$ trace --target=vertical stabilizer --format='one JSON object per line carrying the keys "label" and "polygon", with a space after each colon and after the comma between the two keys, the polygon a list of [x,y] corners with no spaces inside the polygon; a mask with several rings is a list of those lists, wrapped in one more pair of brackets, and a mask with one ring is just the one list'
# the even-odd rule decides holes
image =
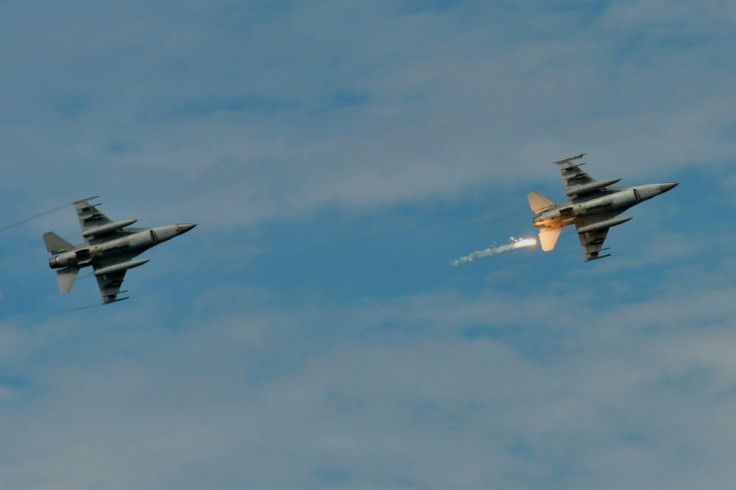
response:
{"label": "vertical stabilizer", "polygon": [[536,214],[546,210],[554,207],[555,203],[545,197],[537,191],[533,191],[528,193],[527,197],[531,210]]}
{"label": "vertical stabilizer", "polygon": [[48,251],[53,254],[56,254],[73,247],[73,245],[53,232],[50,231],[43,234],[44,243]]}
{"label": "vertical stabilizer", "polygon": [[560,235],[562,228],[541,228],[539,232],[539,239],[542,250],[546,252],[553,250]]}
{"label": "vertical stabilizer", "polygon": [[70,292],[78,275],[79,269],[75,267],[70,267],[58,271],[56,276],[58,288],[61,293],[66,293]]}

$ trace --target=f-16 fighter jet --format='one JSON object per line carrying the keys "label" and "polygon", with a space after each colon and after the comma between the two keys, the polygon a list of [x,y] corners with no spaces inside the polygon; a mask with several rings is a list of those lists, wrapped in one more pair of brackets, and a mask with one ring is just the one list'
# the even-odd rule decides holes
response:
{"label": "f-16 fighter jet", "polygon": [[43,237],[47,250],[54,256],[48,261],[51,269],[59,269],[56,277],[60,293],[68,293],[72,288],[80,268],[88,266],[93,267],[104,304],[121,301],[129,298],[117,296],[128,291],[120,291],[127,270],[145,264],[149,259],[133,259],[150,248],[190,230],[197,225],[187,223],[147,228],[136,228],[130,227],[137,219],[129,219],[113,222],[96,208],[99,204],[92,205],[88,202],[98,196],[74,202],[85,243],[74,245],[52,232],[45,233]]}
{"label": "f-16 fighter jet", "polygon": [[553,250],[563,227],[575,224],[586,262],[611,256],[609,254],[601,255],[602,247],[610,228],[628,221],[632,217],[616,217],[621,213],[635,205],[668,191],[679,184],[672,182],[649,184],[630,187],[613,187],[621,178],[596,180],[580,168],[585,162],[574,163],[586,154],[579,155],[553,162],[559,167],[567,196],[570,200],[564,203],[556,204],[535,191],[530,192],[527,197],[531,208],[534,213],[533,225],[540,228],[539,235],[540,245],[545,252]]}

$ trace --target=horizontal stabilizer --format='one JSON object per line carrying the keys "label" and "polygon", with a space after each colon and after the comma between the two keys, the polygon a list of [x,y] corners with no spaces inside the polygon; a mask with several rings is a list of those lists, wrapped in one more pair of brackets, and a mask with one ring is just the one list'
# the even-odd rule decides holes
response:
{"label": "horizontal stabilizer", "polygon": [[539,232],[539,239],[542,250],[546,252],[553,250],[560,235],[562,228],[541,228]]}
{"label": "horizontal stabilizer", "polygon": [[537,191],[533,191],[528,193],[527,197],[531,210],[536,214],[551,208],[555,206],[555,203],[545,197]]}
{"label": "horizontal stabilizer", "polygon": [[78,274],[79,269],[75,267],[70,267],[58,271],[56,276],[58,288],[61,293],[66,293],[70,292],[74,284]]}
{"label": "horizontal stabilizer", "polygon": [[73,247],[73,245],[53,232],[50,231],[43,234],[43,239],[48,252],[55,254],[59,253],[65,250]]}

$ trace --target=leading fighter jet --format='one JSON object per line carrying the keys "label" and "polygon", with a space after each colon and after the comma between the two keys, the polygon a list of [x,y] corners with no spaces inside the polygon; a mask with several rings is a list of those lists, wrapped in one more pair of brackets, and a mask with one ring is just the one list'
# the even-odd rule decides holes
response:
{"label": "leading fighter jet", "polygon": [[622,178],[599,180],[593,178],[580,168],[585,162],[574,163],[586,154],[585,153],[554,162],[559,168],[569,201],[557,204],[535,191],[530,192],[527,197],[531,208],[534,213],[533,225],[540,228],[539,237],[541,246],[544,251],[552,251],[564,226],[575,225],[585,256],[585,262],[610,257],[610,254],[600,255],[605,240],[610,227],[619,225],[631,219],[631,217],[616,217],[623,212],[641,202],[673,189],[679,183],[671,182],[648,184],[630,187],[611,187]]}
{"label": "leading fighter jet", "polygon": [[195,224],[186,223],[148,228],[134,228],[130,227],[137,219],[129,219],[113,222],[96,208],[99,204],[93,205],[87,202],[98,197],[98,196],[74,202],[83,237],[86,241],[76,246],[50,231],[42,235],[47,249],[54,256],[48,261],[51,269],[59,269],[56,277],[60,293],[68,293],[72,288],[80,268],[88,266],[93,267],[104,304],[121,301],[129,297],[117,297],[126,291],[119,291],[127,270],[145,264],[149,259],[133,259],[148,249],[194,228]]}

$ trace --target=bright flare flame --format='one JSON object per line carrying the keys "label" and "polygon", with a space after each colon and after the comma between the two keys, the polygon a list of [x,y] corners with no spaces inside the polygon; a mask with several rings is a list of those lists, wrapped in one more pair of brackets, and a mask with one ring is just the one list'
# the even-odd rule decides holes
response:
{"label": "bright flare flame", "polygon": [[536,246],[537,240],[533,238],[517,238],[511,237],[512,243],[496,247],[492,247],[481,251],[477,251],[457,259],[451,262],[451,266],[458,266],[462,264],[471,262],[478,258],[482,258],[517,249]]}

